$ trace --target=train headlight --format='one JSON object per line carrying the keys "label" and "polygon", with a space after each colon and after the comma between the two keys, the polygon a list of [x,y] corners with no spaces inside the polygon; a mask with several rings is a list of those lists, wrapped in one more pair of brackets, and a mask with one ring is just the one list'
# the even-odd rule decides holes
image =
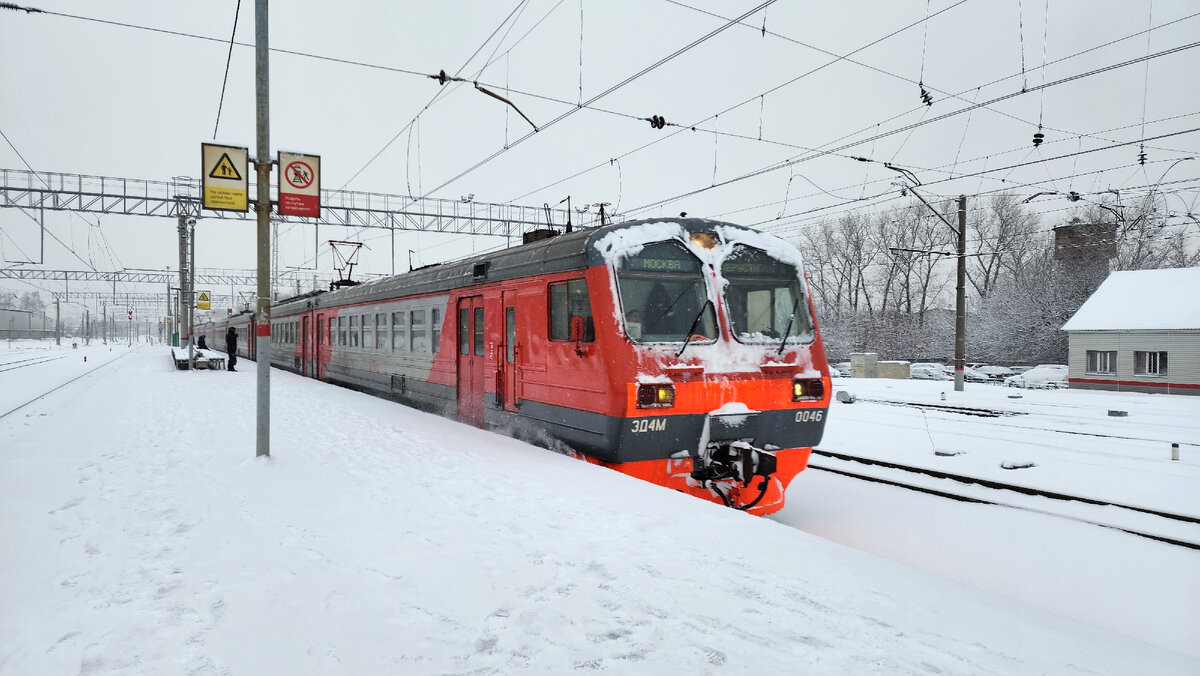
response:
{"label": "train headlight", "polygon": [[639,384],[637,390],[637,408],[664,408],[673,406],[676,399],[673,384],[656,384]]}
{"label": "train headlight", "polygon": [[818,379],[794,379],[792,385],[792,401],[813,401],[823,399],[825,392],[824,380]]}

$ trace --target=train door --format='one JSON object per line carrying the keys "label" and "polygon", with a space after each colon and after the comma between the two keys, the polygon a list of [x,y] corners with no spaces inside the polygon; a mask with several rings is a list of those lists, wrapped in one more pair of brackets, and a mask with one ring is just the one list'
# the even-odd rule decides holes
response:
{"label": "train door", "polygon": [[301,375],[306,377],[312,375],[312,371],[310,367],[310,360],[313,353],[312,348],[312,340],[309,333],[310,325],[310,318],[307,314],[301,317],[300,345],[301,359]]}
{"label": "train door", "polygon": [[477,296],[458,300],[458,336],[457,377],[458,417],[462,421],[482,428],[484,420],[484,312],[483,297]]}
{"label": "train door", "polygon": [[519,373],[518,364],[521,345],[517,338],[517,292],[513,290],[505,290],[503,294],[504,329],[503,356],[497,359],[501,383],[497,383],[497,392],[501,393],[503,408],[508,411],[516,411],[518,401]]}
{"label": "train door", "polygon": [[325,313],[319,313],[317,317],[315,348],[313,357],[314,363],[313,373],[317,379],[324,380],[325,376],[326,350],[327,340],[329,336],[328,322]]}

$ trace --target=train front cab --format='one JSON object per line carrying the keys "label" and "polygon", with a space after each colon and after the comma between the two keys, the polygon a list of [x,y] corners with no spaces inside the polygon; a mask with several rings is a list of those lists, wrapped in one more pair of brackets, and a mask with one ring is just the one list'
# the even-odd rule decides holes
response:
{"label": "train front cab", "polygon": [[616,470],[707,499],[763,515],[781,509],[788,484],[807,464],[812,446],[820,442],[830,395],[830,379],[807,288],[797,265],[778,258],[763,248],[736,242],[741,228],[715,232],[683,232],[685,238],[649,243],[603,267],[614,276],[614,284],[598,285],[594,298],[615,287],[612,317],[597,317],[597,325],[612,324],[601,347],[619,407],[620,428],[615,441],[598,459]]}

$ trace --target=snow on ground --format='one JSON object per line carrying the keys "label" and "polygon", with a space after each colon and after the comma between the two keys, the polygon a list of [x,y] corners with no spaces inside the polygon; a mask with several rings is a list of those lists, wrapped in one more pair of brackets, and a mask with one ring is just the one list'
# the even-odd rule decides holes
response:
{"label": "snow on ground", "polygon": [[[272,372],[271,458],[255,458],[255,372],[175,372],[165,346],[108,347],[93,344],[85,349],[0,346],[0,609],[0,673],[458,674],[563,673],[571,671],[721,673],[1188,674],[1200,669],[1198,651],[1146,641],[1133,631],[1073,617],[796,530],[778,521],[747,516],[513,440],[286,373]],[[814,470],[798,478],[788,501],[810,503],[809,526],[837,532],[841,521],[860,528],[872,508],[860,481],[838,487]],[[892,518],[924,519],[930,510],[958,519],[959,502],[874,503]],[[827,444],[845,450],[861,403],[833,408]],[[1026,516],[1022,527],[1048,536],[1043,547],[1064,548],[1055,517]],[[1138,574],[1150,578],[1181,553],[1156,548]],[[984,456],[997,441],[960,433],[970,456]],[[1096,544],[1105,558],[1122,558],[1130,535]],[[21,369],[4,366],[37,351],[60,358]],[[1194,612],[1170,605],[1171,620],[1196,626]],[[6,416],[12,408],[77,376],[78,380]],[[1178,595],[1196,599],[1197,564]],[[968,552],[986,538],[976,533],[957,544]],[[928,534],[950,559],[961,550]]]}

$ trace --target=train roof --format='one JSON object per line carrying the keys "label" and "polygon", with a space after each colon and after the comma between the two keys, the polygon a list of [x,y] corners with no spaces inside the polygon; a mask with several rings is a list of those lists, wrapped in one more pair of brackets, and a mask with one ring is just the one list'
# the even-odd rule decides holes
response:
{"label": "train roof", "polygon": [[[324,307],[367,302],[404,295],[420,295],[446,292],[473,285],[539,275],[573,271],[607,263],[606,254],[593,244],[613,233],[647,224],[668,224],[693,232],[707,232],[717,228],[738,230],[764,237],[757,230],[719,221],[695,218],[661,218],[631,221],[578,230],[519,246],[445,263],[433,265],[355,286],[319,294],[316,304]],[[305,297],[282,301],[274,305],[280,313],[304,308],[314,299]]]}

